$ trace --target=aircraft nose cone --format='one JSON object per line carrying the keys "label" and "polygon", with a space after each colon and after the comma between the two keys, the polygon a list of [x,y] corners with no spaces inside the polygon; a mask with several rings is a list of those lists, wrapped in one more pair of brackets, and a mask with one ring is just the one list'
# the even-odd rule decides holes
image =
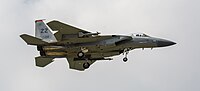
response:
{"label": "aircraft nose cone", "polygon": [[165,40],[160,40],[158,41],[157,42],[157,47],[161,47],[170,46],[176,44],[176,43],[171,41]]}

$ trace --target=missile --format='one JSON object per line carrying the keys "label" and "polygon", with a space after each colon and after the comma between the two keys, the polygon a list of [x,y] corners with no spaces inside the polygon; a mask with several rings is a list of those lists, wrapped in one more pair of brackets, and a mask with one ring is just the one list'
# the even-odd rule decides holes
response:
{"label": "missile", "polygon": [[79,32],[78,35],[78,37],[86,37],[94,35],[99,35],[100,33],[99,32],[93,33],[85,33]]}

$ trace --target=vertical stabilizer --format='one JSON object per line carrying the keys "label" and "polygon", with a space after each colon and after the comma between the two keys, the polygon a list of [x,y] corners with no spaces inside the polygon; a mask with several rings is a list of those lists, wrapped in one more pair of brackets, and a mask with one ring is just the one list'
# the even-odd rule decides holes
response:
{"label": "vertical stabilizer", "polygon": [[57,42],[57,41],[54,35],[51,31],[49,27],[42,21],[44,20],[36,20],[35,23],[35,37],[36,37],[43,40],[44,41],[49,43],[53,42]]}

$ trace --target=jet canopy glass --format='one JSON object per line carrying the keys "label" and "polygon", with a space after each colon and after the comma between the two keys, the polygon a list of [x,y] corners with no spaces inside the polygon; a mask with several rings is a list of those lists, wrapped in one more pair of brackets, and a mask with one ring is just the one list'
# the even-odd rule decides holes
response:
{"label": "jet canopy glass", "polygon": [[142,33],[136,33],[132,34],[132,37],[151,37],[149,35]]}

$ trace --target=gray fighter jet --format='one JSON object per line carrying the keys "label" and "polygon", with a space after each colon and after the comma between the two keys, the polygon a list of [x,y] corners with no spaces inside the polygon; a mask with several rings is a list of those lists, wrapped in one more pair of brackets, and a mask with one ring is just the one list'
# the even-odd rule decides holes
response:
{"label": "gray fighter jet", "polygon": [[[123,54],[124,56],[123,60],[125,63],[128,59],[127,56],[129,52],[130,51],[134,49],[141,48],[143,49],[146,48],[164,47],[176,44],[176,43],[168,40],[152,37],[142,33],[134,34],[130,36],[122,35],[102,35],[101,36],[99,32],[95,33],[92,33],[72,26],[55,20],[47,23],[47,24],[42,20],[36,20],[35,23],[35,37],[25,34],[20,35],[20,36],[28,45],[32,45],[37,46],[37,50],[40,52],[40,56],[36,57],[35,56],[35,60],[36,66],[43,67],[44,67],[54,61],[53,59],[56,58],[67,58],[69,64],[69,68],[77,70],[82,71],[89,68],[92,64],[98,60],[113,60],[110,57],[117,55]],[[52,31],[57,32],[53,34]]]}

